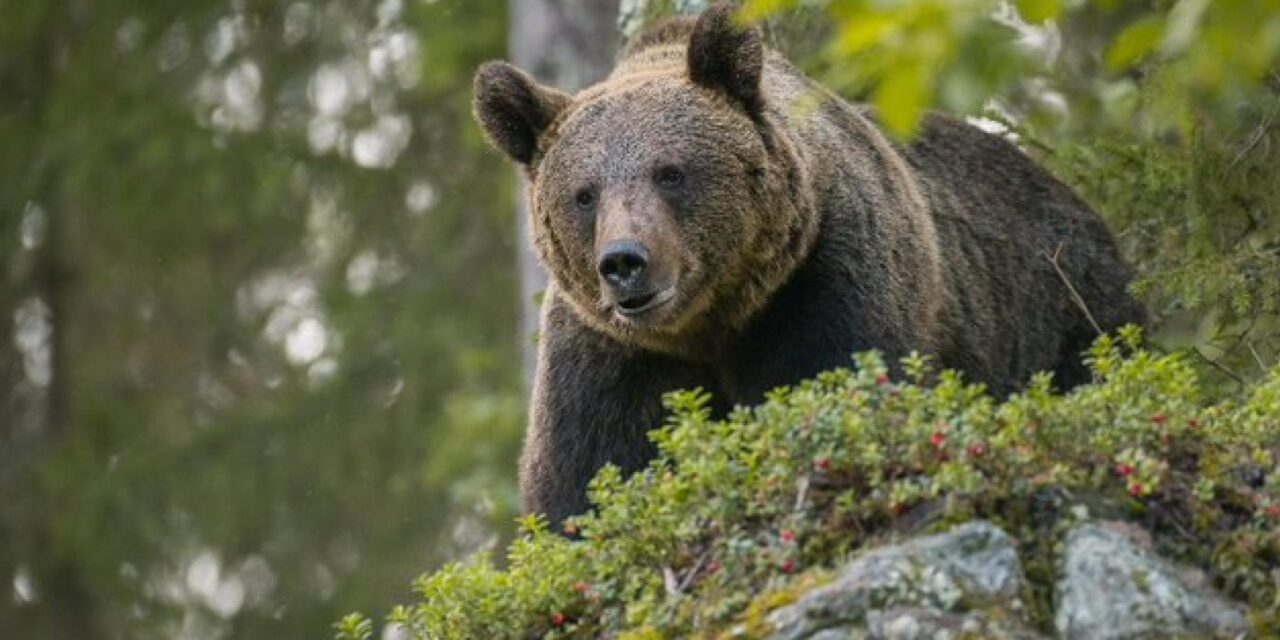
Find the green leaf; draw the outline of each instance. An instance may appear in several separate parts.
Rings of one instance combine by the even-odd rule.
[[[1057,18],[1062,12],[1062,0],[1016,0],[1016,8],[1023,19],[1032,24],[1042,24],[1047,21]]]
[[[900,138],[908,138],[914,134],[926,108],[929,98],[927,88],[929,78],[923,64],[917,61],[912,64],[898,68],[884,78],[875,91],[874,100],[884,124],[893,135]]]
[[[373,624],[369,619],[358,613],[352,613],[347,615],[341,620],[333,625],[336,632],[335,640],[367,640],[372,636],[373,630]]]
[[[1122,71],[1132,66],[1140,59],[1154,52],[1160,41],[1163,30],[1163,21],[1155,15],[1149,15],[1134,23],[1121,32],[1106,54],[1106,64],[1109,70],[1116,72]]]
[[[798,3],[797,0],[747,0],[743,5],[739,13],[739,17],[744,20],[750,22],[755,22],[784,10],[792,8]]]
[[[853,55],[866,51],[882,41],[886,34],[898,26],[896,21],[890,17],[882,15],[867,15],[843,23],[840,28],[836,43],[837,50],[843,55]]]
[[[1163,53],[1168,54],[1179,52],[1194,43],[1205,12],[1209,4],[1209,0],[1181,0],[1169,11],[1168,24],[1164,31],[1160,47]]]

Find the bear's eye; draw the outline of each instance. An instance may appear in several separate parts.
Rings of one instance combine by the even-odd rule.
[[[684,173],[678,168],[671,166],[666,166],[659,169],[655,175],[655,180],[658,185],[668,189],[677,187],[684,183],[685,177]]]
[[[589,189],[584,189],[577,192],[574,199],[578,209],[585,211],[589,210],[594,206],[596,199],[594,192]]]

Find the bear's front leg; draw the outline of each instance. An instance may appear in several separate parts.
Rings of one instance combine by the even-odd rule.
[[[565,304],[549,294],[541,331],[537,368],[530,408],[530,421],[520,465],[520,488],[524,512],[545,514],[553,524],[587,510],[586,484],[602,466],[610,462],[629,474],[644,467],[656,454],[646,432],[661,426],[663,420],[662,393],[679,389],[708,388],[709,378],[692,366],[669,357],[624,346],[584,325]]]

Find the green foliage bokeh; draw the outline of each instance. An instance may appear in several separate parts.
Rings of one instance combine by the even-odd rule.
[[[505,3],[492,1],[109,2],[56,0],[0,4],[0,312],[0,632],[1,636],[38,638],[317,637],[351,605],[384,603],[420,570],[484,544],[515,512],[514,462],[522,421],[517,341],[512,181],[470,122],[470,73],[505,50]],[[379,143],[404,146],[397,156],[377,155]]]

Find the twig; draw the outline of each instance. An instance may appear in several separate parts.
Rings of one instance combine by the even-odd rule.
[[[795,505],[793,511],[801,511],[807,499],[810,483],[810,479],[808,475],[804,475],[797,481],[798,487]]]
[[[1061,242],[1051,257],[1046,251],[1044,254],[1068,289],[1074,301],[1083,312],[1099,336],[1106,334],[1088,308],[1084,300],[1070,281],[1068,277],[1059,264],[1058,259],[1064,245]]]
[[[1236,383],[1242,386],[1246,386],[1247,382],[1243,377],[1216,360],[1209,357],[1202,352],[1199,347],[1194,347],[1193,352],[1205,362],[1232,378]]]
[[[711,554],[710,548],[700,555],[692,568],[686,573],[677,586],[678,592],[684,592],[690,585],[694,578],[703,567]]]
[[[1270,129],[1278,111],[1280,111],[1280,105],[1274,107],[1262,117],[1261,121],[1257,124],[1246,141],[1237,151],[1234,155],[1233,159],[1223,171],[1224,175],[1229,174],[1237,164],[1239,164],[1247,154],[1263,140]]]
[[[669,566],[663,566],[662,571],[664,586],[668,594],[672,596],[680,595],[681,591],[673,569]]]
[[[1253,356],[1253,357],[1260,369],[1261,373],[1265,375],[1269,372],[1268,368],[1254,346],[1252,340],[1246,345]]]
[[[1248,325],[1241,330],[1230,347],[1222,350],[1222,357],[1225,358],[1235,353],[1237,349],[1244,345],[1246,338],[1253,334],[1253,330],[1259,317],[1255,315],[1250,318]]]

